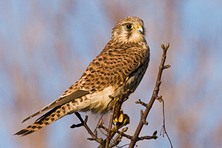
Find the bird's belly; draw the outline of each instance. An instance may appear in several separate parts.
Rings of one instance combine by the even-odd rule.
[[[105,88],[101,91],[95,92],[91,94],[88,94],[88,96],[86,96],[90,102],[89,106],[83,110],[91,110],[93,112],[100,113],[105,112],[109,110],[110,110],[110,109],[112,105],[112,97],[110,96],[113,96],[115,91],[115,88],[112,86],[108,86],[110,87]]]
[[[127,99],[129,95],[133,92],[134,92],[141,80],[143,75],[138,75],[138,72],[137,72],[127,80],[127,81],[122,84],[118,86],[109,86],[105,88],[101,91],[95,92],[91,94],[86,95],[87,101],[89,104],[81,111],[86,111],[90,110],[93,112],[98,113],[102,113],[110,110],[114,103],[114,98],[123,99],[123,100]]]

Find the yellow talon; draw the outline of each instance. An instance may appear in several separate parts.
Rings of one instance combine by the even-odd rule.
[[[120,114],[118,118],[117,116],[113,121],[115,124],[121,126],[122,125],[126,125],[130,123],[130,119],[128,115],[127,114],[123,114],[123,112],[124,111],[120,110]]]

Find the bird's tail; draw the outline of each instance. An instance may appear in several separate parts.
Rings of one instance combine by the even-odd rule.
[[[59,106],[51,110],[39,118],[32,124],[16,133],[15,134],[15,135],[19,135],[24,136],[32,133],[48,125],[49,125],[59,119],[68,114],[72,111],[73,113],[73,109],[72,106],[71,108],[69,103],[65,104],[61,106]]]

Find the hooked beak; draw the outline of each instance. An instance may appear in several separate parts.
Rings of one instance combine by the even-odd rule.
[[[139,25],[137,28],[137,29],[140,33],[144,35],[144,30],[143,26]]]

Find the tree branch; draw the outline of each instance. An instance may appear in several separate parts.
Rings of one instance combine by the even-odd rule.
[[[143,122],[147,120],[146,119],[155,101],[158,97],[159,89],[160,91],[161,80],[162,74],[164,69],[166,69],[170,67],[170,65],[165,65],[167,51],[169,47],[169,44],[166,45],[166,46],[162,44],[161,47],[163,50],[161,62],[159,67],[158,76],[157,74],[156,84],[151,98],[149,102],[146,107],[145,111],[140,113],[142,114],[140,120],[140,121],[137,127],[132,139],[130,143],[129,148],[133,148],[138,140],[139,135],[142,129],[146,122],[145,123]]]
[[[90,140],[94,140],[101,144],[103,144],[103,142],[104,144],[103,139],[97,137],[97,135],[92,132],[92,131],[87,124],[88,118],[88,116],[85,117],[85,120],[82,119],[81,115],[77,112],[75,112],[76,117],[77,116],[81,123],[79,124],[74,124],[69,128],[74,128],[84,126],[87,131],[91,136],[92,137],[87,139]]]

